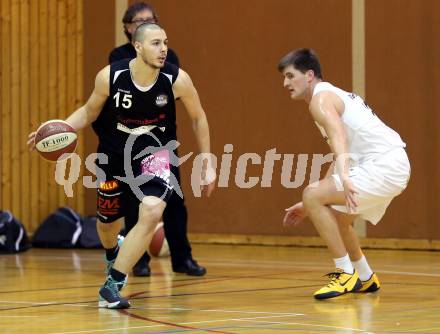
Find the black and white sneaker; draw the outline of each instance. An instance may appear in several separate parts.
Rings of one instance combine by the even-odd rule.
[[[120,295],[119,291],[119,287],[120,283],[115,280],[110,276],[108,276],[106,281],[99,291],[99,302],[98,306],[101,308],[118,309],[125,309],[131,306],[128,300]]]

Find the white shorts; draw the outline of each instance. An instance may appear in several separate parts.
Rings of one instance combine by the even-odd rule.
[[[393,198],[400,194],[406,187],[408,183],[410,175],[410,165],[406,151],[402,148],[395,148],[390,151],[380,155],[358,166],[350,168],[350,179],[353,183],[358,193],[356,197],[358,205],[355,214],[359,214],[361,218],[370,222],[375,225],[380,221]],[[339,175],[335,174],[331,176],[335,179],[337,187],[342,190],[342,185]],[[346,206],[332,205],[331,207],[336,210],[342,212],[347,213]]]

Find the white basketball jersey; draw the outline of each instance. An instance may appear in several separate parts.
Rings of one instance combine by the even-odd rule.
[[[398,133],[387,126],[375,115],[373,111],[364,101],[361,97],[338,88],[327,82],[320,82],[314,87],[313,95],[325,91],[329,91],[335,93],[343,101],[345,108],[341,118],[346,131],[349,148],[349,153],[353,155],[353,160],[361,162],[368,160],[378,154],[385,153],[396,147],[405,147],[406,145],[402,140]],[[323,127],[315,122],[323,136],[327,139],[328,137]]]

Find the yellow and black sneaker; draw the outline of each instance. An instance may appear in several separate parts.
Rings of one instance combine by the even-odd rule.
[[[326,275],[332,280],[328,284],[320,289],[313,294],[316,299],[324,299],[336,297],[342,295],[346,293],[355,291],[361,288],[362,284],[356,271],[352,274],[345,273],[342,269],[336,269],[336,271]]]
[[[374,292],[380,289],[380,283],[376,274],[374,272],[367,281],[361,281],[362,287],[355,292],[360,292],[365,293]]]

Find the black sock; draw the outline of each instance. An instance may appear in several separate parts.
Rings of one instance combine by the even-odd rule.
[[[125,277],[126,279],[126,274],[123,273],[113,268],[111,268],[109,273],[110,275],[115,281],[120,282],[124,281]]]
[[[105,249],[106,254],[106,258],[108,261],[112,261],[116,259],[117,255],[118,255],[119,247],[117,244],[115,247],[109,249]]]

